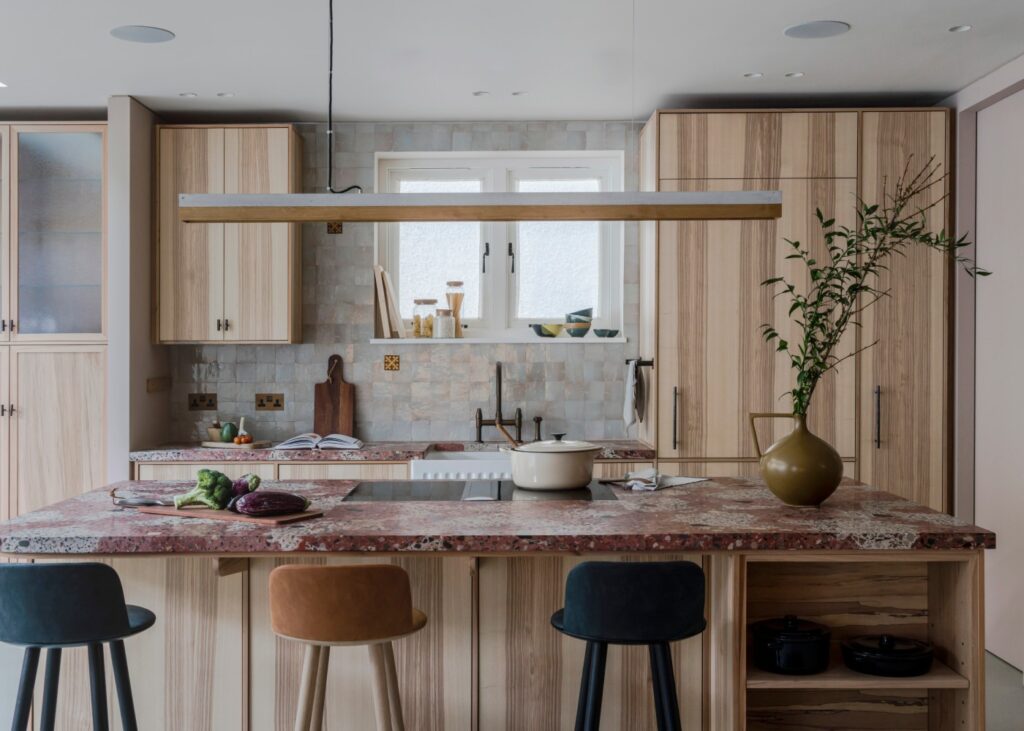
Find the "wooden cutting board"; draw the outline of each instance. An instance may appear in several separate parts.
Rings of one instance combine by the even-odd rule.
[[[236,444],[232,442],[219,442],[205,441],[201,442],[201,447],[211,449],[238,449],[242,450],[263,449],[267,448],[271,446],[271,440],[260,440],[245,444]]]
[[[215,510],[207,508],[200,508],[188,507],[180,509],[169,506],[145,506],[137,508],[138,512],[157,515],[184,518],[199,518],[228,521],[245,522],[259,525],[274,526],[288,524],[324,515],[322,511],[307,510],[301,513],[295,513],[286,515],[259,517],[243,515],[226,510]]]
[[[314,388],[314,431],[321,436],[335,433],[354,437],[354,409],[355,401],[353,385],[343,380],[342,357],[336,354],[329,357],[327,369],[327,380],[323,383],[316,384]]]

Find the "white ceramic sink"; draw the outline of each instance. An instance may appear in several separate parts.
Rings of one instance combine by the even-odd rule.
[[[431,449],[425,454],[424,458],[410,461],[410,479],[431,480],[482,480],[511,479],[511,462],[508,456],[496,451],[439,451]]]

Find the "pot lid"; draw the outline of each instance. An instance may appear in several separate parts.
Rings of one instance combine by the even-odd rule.
[[[554,439],[528,443],[516,447],[514,451],[533,453],[568,453],[600,451],[601,447],[587,441],[564,440],[565,433],[561,434],[553,434]]]
[[[788,641],[807,641],[830,637],[830,629],[825,625],[812,621],[800,619],[793,615],[786,615],[785,617],[762,620],[754,623],[751,628],[756,634],[769,636],[776,639]]]
[[[844,645],[861,656],[866,657],[885,659],[910,659],[930,656],[934,650],[930,642],[885,634],[854,637],[844,641]]]

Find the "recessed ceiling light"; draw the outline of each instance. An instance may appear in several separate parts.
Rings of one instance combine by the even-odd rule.
[[[113,28],[110,32],[111,35],[118,39],[130,42],[143,43],[160,43],[170,41],[175,38],[175,34],[168,30],[155,27],[140,25],[126,25]]]
[[[218,92],[215,96],[222,98],[227,98],[234,97],[236,93],[232,92]]]
[[[743,74],[744,77],[750,79],[758,79],[763,78],[764,74],[760,72],[750,72]]]
[[[798,71],[789,72],[785,73],[785,78],[800,78],[804,76],[804,72]]]
[[[966,32],[972,29],[972,25],[957,25],[949,28],[948,31],[954,33]]]
[[[178,94],[180,97],[189,98],[194,98],[198,96],[197,93],[193,92],[183,92]]]
[[[844,34],[851,29],[851,25],[843,21],[829,20],[818,20],[787,27],[784,31],[785,35],[792,38],[805,39],[817,39],[833,37]]]
[[[479,90],[478,91],[474,91],[473,90],[472,95],[476,97],[480,97],[489,95],[489,91]]]
[[[513,93],[512,91],[512,96],[523,96],[528,94],[528,92],[526,91],[514,91]]]
[[[0,83],[0,88],[7,88],[7,86],[5,83],[1,82]]]

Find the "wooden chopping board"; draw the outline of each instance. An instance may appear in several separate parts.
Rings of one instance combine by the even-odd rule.
[[[244,450],[263,449],[271,446],[271,440],[260,440],[245,444],[235,444],[232,442],[219,442],[205,441],[201,442],[201,447],[211,449],[237,449]]]
[[[354,409],[355,401],[353,384],[343,381],[342,357],[336,354],[329,357],[327,369],[327,380],[314,386],[314,431],[321,436],[335,433],[354,437]]]
[[[171,506],[143,506],[137,508],[138,512],[164,516],[170,516],[184,518],[199,518],[252,523],[259,525],[273,526],[287,524],[322,516],[324,512],[311,510],[286,515],[259,517],[243,515],[226,510],[215,510],[207,508],[197,508],[189,507],[178,509]]]

